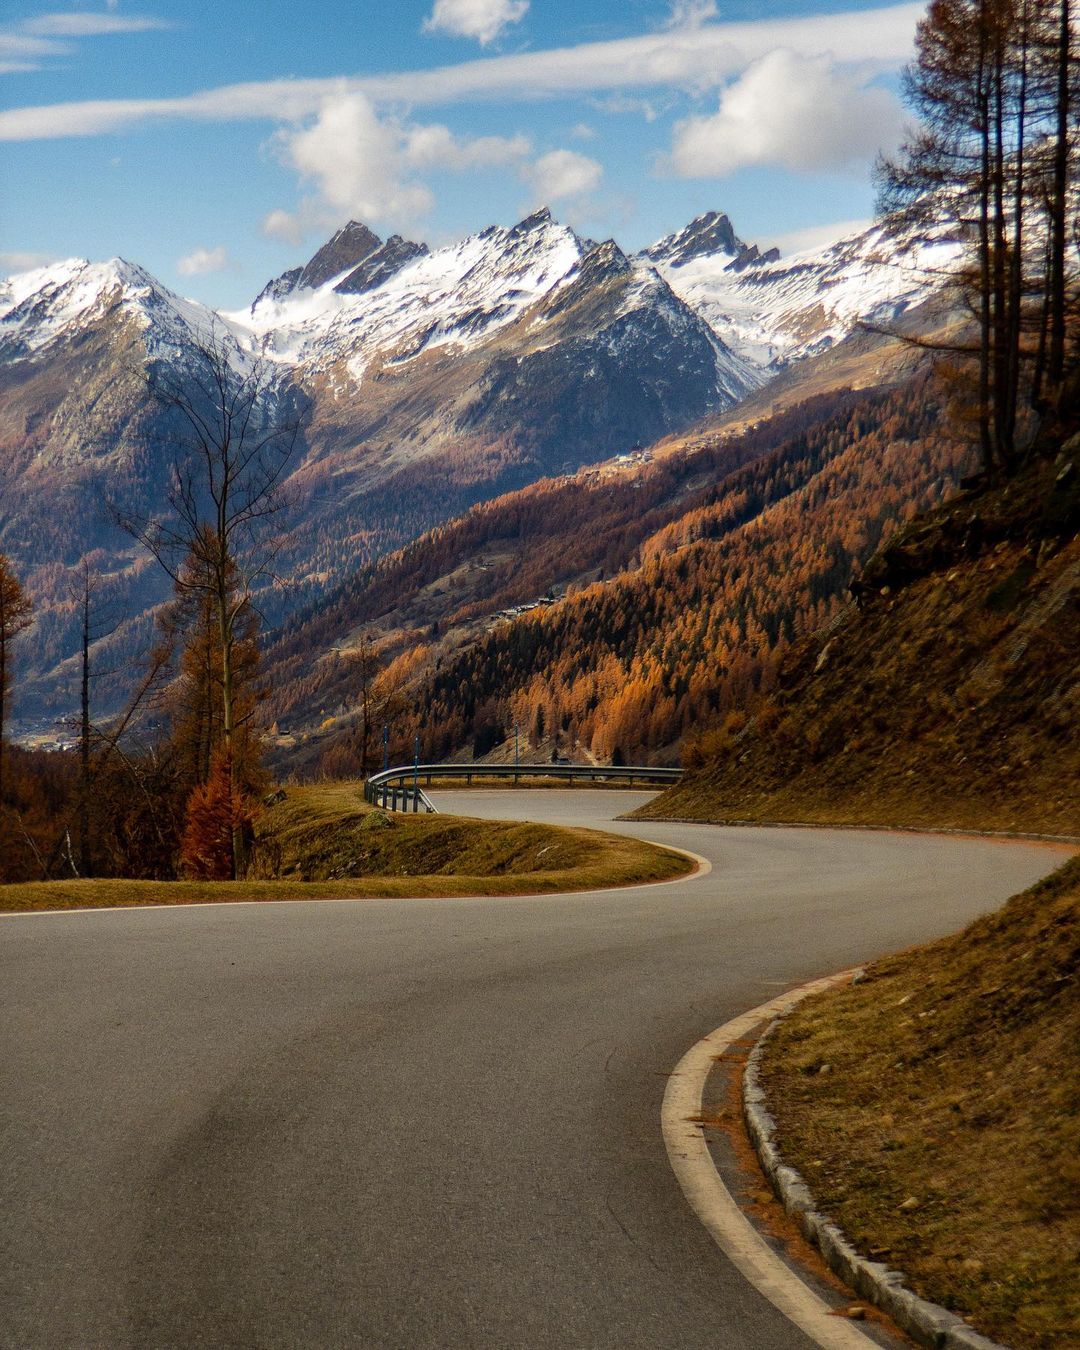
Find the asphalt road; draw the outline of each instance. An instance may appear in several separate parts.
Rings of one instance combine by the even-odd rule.
[[[676,885],[567,897],[229,906],[0,918],[0,1204],[0,1345],[15,1347],[672,1347],[795,1350],[810,1344],[730,1268],[687,1207],[668,1167],[658,1121],[666,1074],[694,1041],[729,1017],[813,976],[949,931],[1049,871],[1061,856],[1041,847],[903,835],[654,825],[618,827],[709,856],[712,875]],[[581,791],[442,795],[443,809],[601,824],[642,795]]]

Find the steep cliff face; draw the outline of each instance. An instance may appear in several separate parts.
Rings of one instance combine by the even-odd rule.
[[[1009,486],[968,491],[926,518],[914,521],[869,562],[856,588],[858,597],[829,628],[797,644],[782,669],[777,693],[690,748],[688,778],[648,808],[649,816],[919,825],[1080,834],[1080,662],[1080,442],[1077,437],[1055,459],[1034,464]]]

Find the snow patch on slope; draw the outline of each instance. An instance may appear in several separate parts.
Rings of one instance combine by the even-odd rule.
[[[763,369],[772,370],[824,350],[846,337],[860,321],[886,325],[939,290],[959,261],[961,246],[946,230],[895,237],[877,226],[818,249],[805,250],[786,259],[757,264],[741,272],[730,271],[730,253],[723,252],[693,257],[675,265],[639,256],[638,266],[656,266],[677,295],[700,314],[732,349]]]

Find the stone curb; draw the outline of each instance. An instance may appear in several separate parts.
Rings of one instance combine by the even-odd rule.
[[[816,1209],[812,1194],[798,1171],[783,1161],[775,1143],[775,1121],[767,1109],[758,1069],[768,1037],[780,1019],[775,1019],[764,1032],[750,1056],[744,1073],[742,1094],[745,1122],[759,1160],[786,1212],[792,1216],[806,1239],[820,1251],[830,1269],[865,1299],[879,1308],[921,1345],[934,1350],[1008,1350],[975,1331],[960,1316],[921,1298],[905,1287],[903,1274],[860,1255],[842,1232],[828,1217]]]

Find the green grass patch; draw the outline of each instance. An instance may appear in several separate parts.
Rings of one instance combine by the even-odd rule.
[[[259,817],[250,878],[237,883],[149,882],[108,879],[19,884],[0,887],[0,912],[232,901],[299,900],[510,895],[602,889],[674,879],[694,871],[694,863],[683,855],[641,841],[582,829],[444,816],[390,815],[367,806],[356,783],[331,783],[285,789],[283,798]]]
[[[874,964],[863,981],[810,999],[780,1024],[767,1046],[762,1075],[782,1154],[804,1174],[818,1203],[863,1251],[903,1272],[916,1292],[967,1317],[987,1336],[1027,1350],[1060,1350],[1080,1344],[1080,1291],[1075,1264],[1080,1242],[1080,860],[1076,858],[1049,879],[947,940]]]

